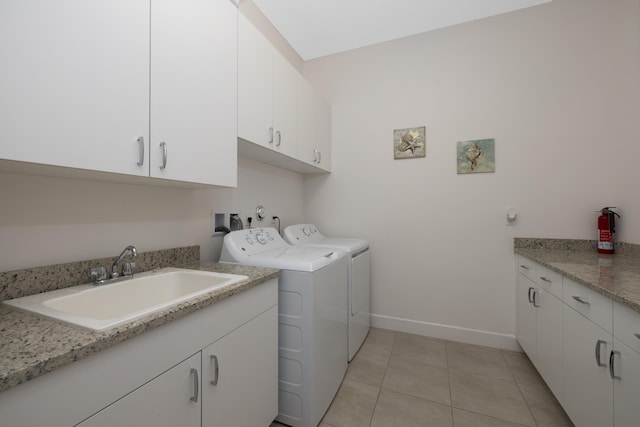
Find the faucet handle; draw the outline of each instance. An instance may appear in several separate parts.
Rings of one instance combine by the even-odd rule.
[[[107,279],[107,272],[105,267],[102,266],[90,269],[90,276],[93,281],[96,282]]]
[[[135,268],[135,262],[128,262],[123,265],[123,268],[122,275],[127,276],[132,276]]]

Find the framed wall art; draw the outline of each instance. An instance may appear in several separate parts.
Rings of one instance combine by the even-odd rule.
[[[482,173],[490,173],[495,172],[495,139],[485,139],[465,141],[461,141],[457,142],[457,174]]]
[[[398,129],[394,130],[393,148],[394,154],[394,159],[403,159],[425,157],[426,153],[426,127],[421,127]]]

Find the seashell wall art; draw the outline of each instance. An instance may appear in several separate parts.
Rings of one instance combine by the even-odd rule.
[[[426,137],[425,139],[426,127],[421,127],[398,129],[394,130],[394,139],[393,143],[394,149],[394,159],[401,159],[425,157],[426,153]]]
[[[495,139],[482,139],[480,140],[461,141],[457,142],[457,174],[480,173],[486,173],[495,172]]]

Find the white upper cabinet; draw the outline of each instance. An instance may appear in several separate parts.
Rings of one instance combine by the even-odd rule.
[[[141,161],[141,148],[138,137],[148,145],[149,61],[149,1],[141,0],[67,0],[60,2],[41,0],[3,0],[0,4],[0,56],[3,62],[0,71],[0,158],[5,159],[69,167],[147,176],[149,172],[147,160]]]
[[[246,17],[241,14],[239,19],[238,68],[238,136],[240,140],[239,150],[241,154],[266,163],[303,173],[320,173],[329,171],[330,161],[330,110],[327,104],[321,101],[313,89],[298,71],[284,58]]]
[[[262,146],[268,147],[286,155],[293,156],[297,155],[297,121],[296,116],[297,104],[297,79],[301,77],[295,69],[245,17],[241,15],[239,23],[239,52],[238,69],[239,79],[238,102],[238,136],[243,139]]]
[[[330,171],[331,150],[331,112],[329,104],[317,94],[313,87],[304,79],[300,78],[298,82],[298,158],[303,161],[311,165],[322,169],[326,171]]]
[[[237,8],[228,0],[154,0],[151,9],[151,53],[150,176],[190,182],[231,186],[236,186],[237,142]]]
[[[262,146],[271,148],[273,142],[273,87],[272,78],[274,49],[267,39],[252,25],[244,15],[240,14],[238,22],[238,137]]]
[[[298,151],[297,100],[298,81],[302,78],[295,68],[281,55],[274,48],[273,73],[273,116],[274,138],[273,146],[277,151],[292,157],[296,156]]]
[[[0,72],[0,159],[194,183],[236,186],[237,140],[237,9],[229,0],[155,0],[151,3],[147,0],[66,0],[55,2],[40,0],[7,0],[0,3],[0,56],[4,60]]]

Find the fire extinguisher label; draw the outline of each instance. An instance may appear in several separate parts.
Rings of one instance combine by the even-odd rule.
[[[613,241],[611,233],[609,230],[599,230],[598,249],[602,249],[613,250]]]

